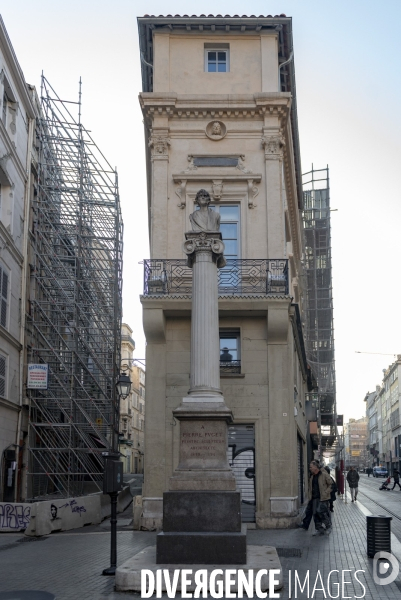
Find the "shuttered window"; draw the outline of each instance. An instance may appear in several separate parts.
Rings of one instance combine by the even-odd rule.
[[[5,328],[7,324],[8,288],[9,276],[5,270],[0,264],[0,324]]]
[[[5,397],[6,395],[6,357],[0,354],[0,397]]]

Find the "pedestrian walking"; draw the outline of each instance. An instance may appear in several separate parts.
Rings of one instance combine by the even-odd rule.
[[[336,499],[336,493],[338,492],[338,488],[336,482],[332,476],[330,474],[330,468],[326,465],[325,469],[329,475],[332,482],[331,497],[330,495],[329,506],[330,512],[334,512],[334,508],[333,504]]]
[[[308,483],[308,498],[309,500],[303,521],[299,526],[307,531],[313,516],[316,530],[313,535],[330,535],[332,527],[329,509],[329,503],[332,486],[332,480],[324,468],[320,469],[318,461],[311,461],[309,468],[311,472]]]
[[[349,485],[351,493],[351,502],[355,502],[357,499],[358,490],[359,474],[356,469],[352,466],[351,465],[350,469],[347,474],[347,481]]]
[[[400,478],[400,474],[398,470],[396,469],[394,469],[393,474],[394,484],[392,488],[391,487],[392,491],[395,487],[397,484],[401,491]]]
[[[369,467],[367,470],[368,477],[370,477],[371,473],[372,475],[373,469]]]

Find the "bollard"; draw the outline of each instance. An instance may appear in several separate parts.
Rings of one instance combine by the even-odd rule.
[[[391,523],[392,517],[381,515],[376,516],[370,515],[366,517],[367,525],[367,555],[372,559],[377,552],[383,551],[391,553]]]

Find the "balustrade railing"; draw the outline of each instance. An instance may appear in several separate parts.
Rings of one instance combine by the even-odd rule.
[[[218,287],[219,295],[243,295],[247,294],[262,295],[288,295],[288,259],[228,259],[225,267],[218,270]],[[192,269],[188,267],[185,259],[153,259],[144,261],[144,296],[161,295],[168,295],[191,296],[192,292]]]
[[[220,373],[240,374],[241,372],[241,361],[239,360],[232,360],[230,361],[220,361]]]

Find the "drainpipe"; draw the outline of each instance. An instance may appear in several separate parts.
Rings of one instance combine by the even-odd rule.
[[[293,58],[293,50],[292,50],[289,57],[286,61],[281,63],[278,68],[278,90],[280,93],[281,89],[281,68],[291,62]]]
[[[19,341],[21,346],[19,360],[19,411],[16,440],[18,448],[17,461],[18,468],[20,453],[22,449],[20,446],[22,419],[24,388],[24,383],[23,379],[24,371],[25,345],[25,326],[26,304],[27,279],[28,265],[28,247],[29,225],[30,203],[31,177],[31,153],[35,124],[35,117],[29,120],[29,126],[27,146],[26,171],[27,178],[25,187],[24,202],[24,225],[22,249],[23,259],[22,269],[21,290],[20,325]],[[14,485],[14,500],[17,501],[17,495],[18,491],[17,484],[19,476],[19,470],[17,469]],[[23,473],[21,473],[21,489],[22,487],[22,481]],[[22,488],[19,493],[22,497]],[[26,498],[26,493],[23,497]]]

